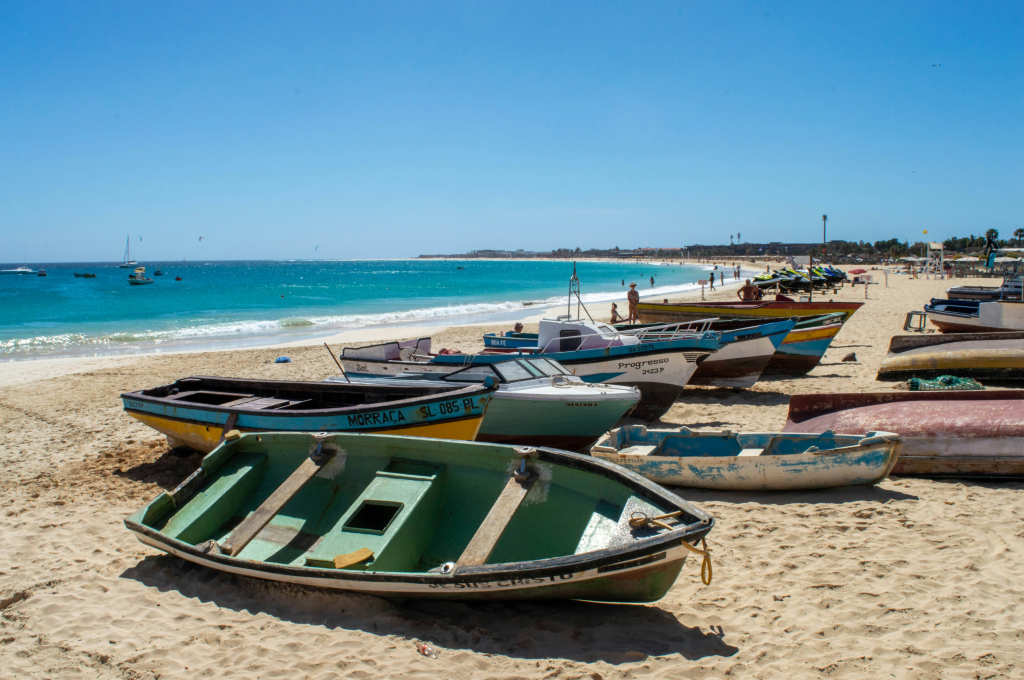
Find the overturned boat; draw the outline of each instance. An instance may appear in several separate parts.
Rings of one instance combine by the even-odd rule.
[[[877,373],[877,380],[904,380],[912,377],[929,378],[946,375],[984,380],[1024,380],[1024,332],[978,333],[892,336],[888,353]]]
[[[493,379],[479,384],[462,385],[424,383],[415,386],[361,385],[291,381],[252,380],[195,376],[151,389],[122,394],[124,409],[131,416],[167,436],[169,447],[185,446],[208,453],[220,443],[226,431],[308,431],[390,433],[443,439],[472,440],[476,437],[486,409],[498,385]]]
[[[203,459],[201,467],[175,490],[163,494],[125,520],[125,525],[144,544],[208,568],[261,579],[364,593],[389,598],[484,600],[577,599],[618,602],[651,602],[660,599],[672,586],[690,552],[703,554],[702,577],[711,582],[708,552],[696,547],[714,526],[714,519],[686,501],[633,473],[598,459],[555,450],[377,435],[276,433],[240,435],[231,431],[223,444]]]
[[[1018,477],[1024,475],[1024,390],[987,390],[983,391],[959,391],[811,394],[796,395],[791,398],[785,432],[831,431],[852,434],[875,430],[898,433],[904,439],[902,452],[891,474],[936,477],[978,476],[983,477]]]
[[[819,434],[762,432],[736,433],[728,430],[654,429],[634,425],[613,429],[591,449],[591,454],[627,468],[657,483],[718,490],[796,490],[858,485],[874,485],[885,479],[899,458],[901,446],[900,436],[889,432],[869,432],[863,435],[839,435],[829,431]]]

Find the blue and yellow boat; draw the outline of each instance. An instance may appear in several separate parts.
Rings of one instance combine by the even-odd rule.
[[[197,375],[155,388],[121,394],[127,414],[167,436],[170,447],[185,446],[209,453],[222,441],[224,433],[231,430],[246,432],[291,431],[382,433],[443,439],[472,441],[476,438],[487,407],[497,387],[497,380],[464,386],[435,382],[405,386],[232,379]]]

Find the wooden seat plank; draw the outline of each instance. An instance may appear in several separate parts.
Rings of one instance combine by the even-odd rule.
[[[311,458],[306,458],[292,474],[250,515],[240,523],[220,545],[220,552],[230,556],[237,556],[246,546],[320,470],[331,458],[333,454],[326,451],[317,463]]]
[[[476,566],[485,564],[518,508],[537,479],[537,474],[531,473],[527,479],[519,482],[513,474],[457,562],[458,566]]]

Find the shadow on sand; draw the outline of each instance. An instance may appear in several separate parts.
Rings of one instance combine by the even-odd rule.
[[[690,661],[710,656],[733,656],[739,649],[724,642],[725,633],[718,625],[705,630],[681,624],[672,614],[652,605],[617,605],[574,601],[510,602],[482,602],[406,601],[396,604],[374,596],[266,581],[216,571],[167,555],[147,557],[120,575],[162,592],[175,591],[185,597],[234,611],[268,615],[286,623],[398,636],[413,642],[424,641],[444,648],[442,654],[461,650],[527,659],[562,658],[585,663],[601,661],[611,664],[635,663],[649,657],[677,654]]]
[[[852,486],[813,490],[789,491],[724,491],[668,486],[670,490],[688,501],[696,503],[708,502],[745,503],[755,503],[763,505],[806,504],[840,504],[865,501],[883,503],[887,501],[918,500],[918,496],[882,486]]]

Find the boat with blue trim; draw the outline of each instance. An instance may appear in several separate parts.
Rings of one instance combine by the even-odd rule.
[[[359,385],[339,383],[257,380],[194,376],[151,389],[121,394],[125,413],[167,436],[169,447],[185,446],[204,452],[212,451],[223,439],[224,433],[233,429],[252,432],[283,431],[307,431],[389,433],[444,439],[472,440],[476,437],[486,409],[497,387],[496,380],[485,380],[482,384],[460,385],[425,382],[417,386]]]

